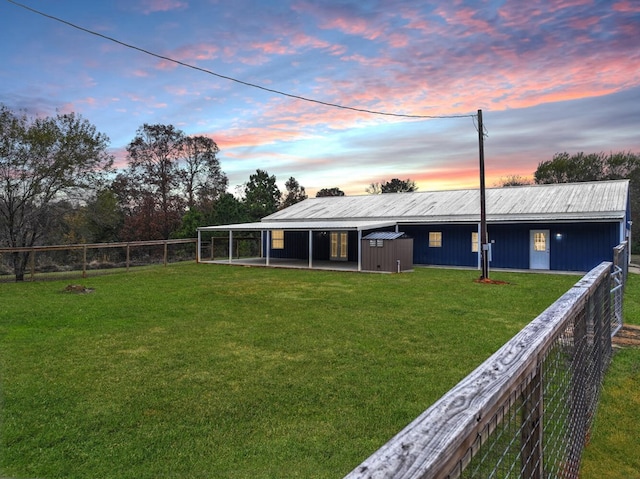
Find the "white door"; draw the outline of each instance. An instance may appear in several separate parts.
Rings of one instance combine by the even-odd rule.
[[[530,269],[548,270],[550,267],[550,230],[530,230]]]

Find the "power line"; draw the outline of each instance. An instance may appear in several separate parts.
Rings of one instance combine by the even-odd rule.
[[[208,74],[223,79],[241,84],[250,87],[287,97],[308,102],[319,104],[326,106],[359,112],[378,115],[409,118],[436,119],[471,118],[475,118],[476,115],[469,114],[465,115],[415,115],[392,113],[352,107],[342,105],[313,99],[280,91],[220,74],[210,70],[187,63],[162,55],[150,51],[83,27],[60,18],[43,12],[13,0],[6,1],[34,13],[61,23],[71,27],[107,40],[154,57]]]

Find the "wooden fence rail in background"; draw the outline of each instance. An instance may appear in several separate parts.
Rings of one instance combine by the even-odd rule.
[[[197,238],[190,238],[188,239],[156,240],[148,241],[117,242],[113,243],[99,243],[59,245],[7,248],[0,248],[0,256],[4,254],[23,253],[30,253],[30,275],[33,280],[36,270],[36,253],[42,252],[67,251],[82,251],[82,277],[86,277],[88,263],[87,258],[87,251],[99,249],[124,249],[126,254],[125,265],[127,272],[131,265],[131,249],[135,248],[157,246],[163,246],[163,263],[166,267],[168,260],[168,252],[169,246],[187,244],[196,244]],[[195,259],[195,250],[192,258]]]

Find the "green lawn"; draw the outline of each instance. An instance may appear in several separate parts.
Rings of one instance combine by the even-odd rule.
[[[591,441],[585,451],[581,471],[581,479],[640,479],[640,348],[628,348],[615,351],[613,360],[605,378],[599,406],[592,429]],[[625,295],[625,312],[624,321],[629,324],[640,325],[640,275],[631,274],[629,278]]]
[[[510,282],[506,285],[477,284],[478,271],[423,269],[398,275],[236,267],[187,263],[86,279],[82,283],[95,291],[87,295],[62,292],[69,281],[0,284],[0,372],[1,376],[0,475],[18,478],[341,478],[483,361],[578,280],[578,276],[492,273],[492,278]]]

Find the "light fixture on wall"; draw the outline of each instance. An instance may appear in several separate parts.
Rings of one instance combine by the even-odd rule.
[[[555,236],[556,240],[562,240],[563,236],[563,234],[561,233],[556,233]]]

